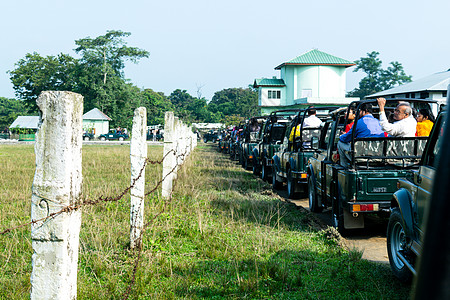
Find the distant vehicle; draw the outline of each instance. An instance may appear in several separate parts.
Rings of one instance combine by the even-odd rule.
[[[163,139],[163,135],[164,134],[160,133],[153,134],[151,130],[150,129],[147,133],[146,139],[152,141],[154,140],[159,141]]]
[[[406,282],[410,280],[413,274],[417,274],[415,265],[416,259],[422,252],[422,242],[424,231],[424,225],[426,209],[430,202],[433,185],[437,164],[436,158],[438,157],[443,141],[443,130],[447,112],[442,112],[438,116],[425,149],[418,170],[411,170],[411,175],[398,181],[399,190],[393,194],[393,198],[391,202],[391,212],[388,225],[387,234],[387,247],[389,260],[393,274],[401,281]],[[445,212],[433,211],[429,211],[430,217],[434,218],[434,216]],[[445,240],[445,228],[441,228],[443,231],[442,236]],[[445,264],[445,260],[441,263]]]
[[[259,142],[261,138],[261,130],[262,126],[269,116],[268,115],[264,116],[259,116],[250,118],[246,124],[244,125],[240,147],[238,150],[239,156],[239,160],[242,166],[246,170],[253,167],[253,149]]]
[[[100,135],[99,138],[101,141],[110,140],[117,140],[122,141],[129,138],[129,136],[128,134],[123,132],[124,131],[118,131],[115,129],[113,129],[109,131],[109,133]]]
[[[268,181],[271,174],[273,163],[273,156],[279,149],[285,135],[286,127],[299,111],[299,109],[286,109],[277,111],[271,113],[269,117],[264,124],[261,131],[262,137],[259,143],[253,150],[253,173],[257,175],[261,174],[261,179]]]
[[[93,140],[95,136],[94,135],[93,133],[85,132],[83,134],[83,140],[87,141],[92,140]]]
[[[299,110],[296,115],[287,127],[284,138],[278,150],[273,154],[272,179],[272,183],[273,189],[280,189],[285,181],[287,185],[288,198],[292,199],[297,198],[299,192],[306,192],[308,188],[308,159],[321,151],[318,147],[318,145],[313,143],[314,139],[317,143],[322,132],[322,127],[308,127],[304,126],[304,121],[311,112],[317,109],[317,117],[323,122],[331,119],[329,112],[338,108],[337,106],[324,106],[326,107],[310,108]]]
[[[209,141],[211,141],[215,144],[218,139],[218,133],[213,131],[209,131],[211,132],[204,133],[203,136],[203,142],[206,143]]]

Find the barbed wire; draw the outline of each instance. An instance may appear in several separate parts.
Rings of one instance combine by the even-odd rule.
[[[0,236],[15,230],[41,222],[45,222],[55,218],[60,214],[72,212],[86,206],[93,206],[108,202],[116,202],[122,199],[136,184],[141,177],[148,164],[153,165],[162,164],[169,155],[169,154],[173,153],[176,162],[173,168],[158,181],[152,189],[144,194],[144,199],[148,196],[156,191],[162,184],[166,178],[175,172],[181,164],[178,163],[179,161],[184,162],[188,152],[187,149],[188,145],[183,153],[177,154],[176,150],[172,149],[165,154],[164,155],[161,160],[153,160],[146,158],[143,165],[138,174],[132,181],[130,185],[125,188],[122,192],[115,196],[101,196],[93,200],[86,199],[80,202],[75,202],[74,204],[65,206],[60,210],[52,213],[40,219],[31,220],[31,221],[17,226],[5,229],[0,232]],[[137,241],[138,246],[132,250],[137,250],[137,255],[135,260],[134,260],[130,283],[123,295],[123,299],[128,299],[129,296],[136,281],[136,276],[142,255],[142,242],[144,233],[148,228],[160,215],[164,213],[171,202],[173,198],[173,191],[176,186],[176,180],[175,180],[169,195],[165,201],[161,210],[157,213],[147,222],[143,226]],[[38,195],[36,196],[44,200],[51,200]]]

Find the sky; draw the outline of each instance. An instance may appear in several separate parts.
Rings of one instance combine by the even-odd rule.
[[[104,34],[109,30],[121,30],[132,34],[126,39],[128,46],[141,48],[150,52],[149,58],[141,59],[138,64],[127,63],[124,72],[127,79],[139,88],[149,88],[168,95],[176,89],[186,90],[193,96],[200,96],[210,100],[216,92],[227,88],[246,87],[257,78],[281,76],[275,67],[312,49],[316,49],[352,61],[366,57],[368,52],[377,51],[385,69],[394,60],[402,64],[406,73],[416,79],[450,69],[450,41],[448,37],[450,4],[448,0],[409,1],[399,0],[366,1],[362,0],[324,0],[320,1],[288,0],[269,1],[265,0],[165,0],[161,1],[147,0],[88,0],[20,0],[6,1],[0,3],[0,26],[2,34],[0,38],[0,97],[15,98],[13,87],[7,72],[15,68],[15,64],[28,53],[36,52],[43,56],[65,53],[77,58],[74,41],[86,37],[94,38]],[[363,72],[353,72],[355,67],[347,68],[347,91],[353,90],[364,76]]]

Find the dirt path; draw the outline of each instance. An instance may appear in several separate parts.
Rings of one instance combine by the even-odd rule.
[[[384,263],[389,263],[386,245],[386,228],[387,224],[378,220],[367,220],[366,223],[367,228],[359,230],[355,230],[344,237],[349,247],[358,249],[363,252],[362,258],[372,261]],[[279,195],[285,200],[305,209],[309,211],[309,204],[307,198],[296,200],[288,200],[286,191],[279,191]],[[313,213],[314,216],[324,224],[331,226],[331,210],[327,210],[321,213]]]

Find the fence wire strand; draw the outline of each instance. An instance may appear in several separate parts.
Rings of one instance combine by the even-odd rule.
[[[122,192],[115,196],[101,196],[94,200],[86,199],[75,203],[71,205],[64,206],[61,210],[51,213],[47,216],[40,219],[32,220],[31,221],[11,228],[7,228],[0,232],[0,236],[4,235],[12,231],[41,222],[46,222],[51,220],[64,213],[70,213],[83,207],[88,206],[93,206],[108,202],[116,202],[124,198],[136,184],[138,180],[142,175],[147,165],[153,165],[162,164],[168,156],[169,154],[173,153],[176,162],[174,167],[158,181],[154,187],[144,194],[144,199],[157,190],[168,176],[176,172],[185,160],[188,152],[187,147],[183,153],[177,154],[176,150],[172,149],[163,156],[161,160],[153,160],[146,158],[142,167],[138,175],[132,181],[130,185],[125,188]],[[168,206],[172,201],[173,192],[177,182],[178,181],[174,180],[170,194],[164,201],[163,207],[148,221],[144,224],[140,233],[137,243],[138,247],[134,248],[133,254],[136,255],[133,265],[133,269],[128,287],[122,296],[124,299],[128,299],[136,280],[136,276],[142,256],[142,242],[144,233],[150,225],[152,225],[159,216],[165,212]],[[48,200],[51,200],[41,196],[35,195],[41,199]],[[178,163],[181,158],[181,164]]]

